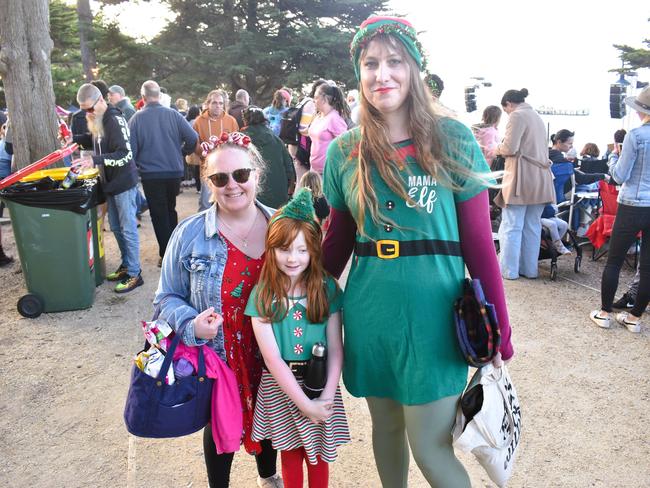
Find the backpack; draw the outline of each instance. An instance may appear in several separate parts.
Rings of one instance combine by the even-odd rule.
[[[285,143],[289,145],[299,145],[300,139],[299,126],[305,104],[311,99],[305,98],[302,102],[295,107],[292,107],[285,111],[282,115],[280,123],[280,129],[279,138]]]

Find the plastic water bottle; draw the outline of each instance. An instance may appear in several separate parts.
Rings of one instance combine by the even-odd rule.
[[[312,356],[307,365],[302,389],[309,399],[313,399],[318,398],[321,394],[325,386],[327,378],[327,373],[326,360],[327,350],[325,344],[321,342],[316,342],[312,348]]]

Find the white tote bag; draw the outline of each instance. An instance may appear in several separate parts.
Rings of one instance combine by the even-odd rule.
[[[494,483],[503,488],[511,476],[521,432],[521,411],[517,395],[505,365],[496,369],[491,363],[476,371],[461,398],[457,411],[456,422],[452,432],[454,447],[464,452],[472,452]]]

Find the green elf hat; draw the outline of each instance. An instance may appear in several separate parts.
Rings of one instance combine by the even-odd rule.
[[[361,51],[367,46],[374,36],[381,34],[391,35],[399,40],[404,46],[409,54],[415,61],[421,71],[426,72],[426,60],[422,46],[417,38],[417,33],[414,27],[407,21],[401,18],[385,16],[371,16],[361,24],[359,31],[356,33],[350,46],[350,53],[357,81],[360,81],[360,72],[359,59]]]
[[[316,224],[315,217],[315,210],[314,210],[312,194],[310,189],[303,187],[298,190],[290,201],[278,211],[271,221],[273,223],[282,218],[289,218]]]

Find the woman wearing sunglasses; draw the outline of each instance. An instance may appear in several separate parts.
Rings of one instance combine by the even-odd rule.
[[[256,396],[261,374],[262,362],[259,350],[253,336],[250,318],[243,314],[250,293],[258,278],[264,259],[265,228],[273,210],[256,201],[256,197],[264,170],[264,161],[248,136],[237,131],[212,138],[203,145],[210,188],[215,202],[210,208],[179,223],[170,240],[163,260],[161,276],[153,305],[160,309],[160,318],[165,320],[176,330],[187,321],[182,340],[189,346],[208,344],[226,362],[237,378],[243,412],[244,430],[243,443],[247,452],[256,455],[259,487],[282,487],[282,482],[276,471],[276,451],[272,449],[270,441],[253,442],[250,437]],[[211,426],[207,424],[203,436],[204,454],[210,487],[229,487],[230,471],[234,453],[217,454]]]

